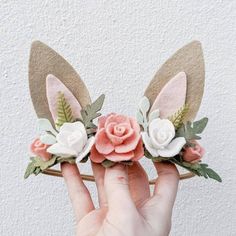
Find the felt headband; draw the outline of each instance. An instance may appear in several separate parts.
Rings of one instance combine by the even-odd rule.
[[[80,162],[85,162],[90,158],[94,163],[99,163],[108,168],[114,165],[118,162],[126,165],[130,165],[144,156],[154,161],[171,162],[185,169],[188,173],[180,175],[180,179],[190,178],[196,175],[221,181],[220,176],[201,161],[204,150],[197,141],[207,124],[208,119],[204,118],[197,121],[193,121],[200,106],[204,88],[204,63],[201,42],[193,41],[179,50],[169,59],[162,66],[151,81],[138,105],[136,118],[113,113],[102,117],[100,112],[102,108],[105,96],[101,95],[96,101],[91,102],[89,92],[77,73],[67,61],[53,50],[43,43],[37,41],[32,43],[29,66],[29,82],[32,101],[38,117],[39,135],[30,146],[31,160],[25,172],[25,179],[31,174],[36,175],[40,173],[57,176],[62,176],[60,171],[50,168],[58,163],[67,162],[71,163]],[[94,177],[89,175],[82,175],[83,180],[94,181]],[[156,180],[149,180],[152,185]]]

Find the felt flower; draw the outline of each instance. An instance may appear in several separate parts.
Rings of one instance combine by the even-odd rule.
[[[51,156],[52,156],[50,152],[49,154],[47,151],[47,149],[50,145],[45,144],[41,142],[39,138],[38,138],[33,141],[33,142],[30,146],[30,150],[32,153],[33,154],[40,157],[43,161],[47,161],[50,160]]]
[[[77,157],[78,161],[82,160],[89,152],[94,142],[94,138],[93,136],[88,139],[87,135],[86,130],[82,122],[78,121],[77,122],[71,123],[64,123],[60,128],[59,132],[56,136],[56,138],[57,142],[48,148],[47,151],[53,154],[63,157],[69,157],[73,156]]]
[[[156,118],[151,121],[148,127],[148,132],[142,132],[142,137],[146,148],[150,154],[154,157],[158,157],[159,156],[168,158],[166,157],[172,157],[178,154],[186,142],[185,138],[181,137],[174,138],[175,136],[175,130],[174,126],[170,120],[166,119],[164,119]]]
[[[97,132],[95,138],[95,143],[91,150],[90,157],[93,162],[97,163],[101,163],[106,159],[114,162],[129,161],[136,161],[143,157],[144,153],[141,137],[140,131],[140,127],[135,119],[127,116],[115,114],[114,113],[107,116],[101,117],[98,121],[98,127]]]
[[[183,153],[183,158],[186,162],[195,163],[199,161],[200,161],[200,160],[203,156],[205,152],[204,148],[200,146],[198,142],[194,141],[193,142],[194,146],[192,147],[186,147]]]

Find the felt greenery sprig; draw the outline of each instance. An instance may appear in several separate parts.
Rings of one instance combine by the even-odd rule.
[[[102,114],[98,112],[102,109],[105,96],[102,95],[94,102],[82,109],[80,118],[73,117],[73,113],[70,105],[62,92],[58,92],[57,103],[57,118],[55,122],[56,130],[48,119],[42,118],[38,119],[38,127],[40,135],[31,145],[31,151],[33,155],[30,159],[31,161],[28,165],[24,177],[27,178],[32,174],[38,175],[38,174],[55,165],[64,162],[75,163],[76,159],[80,162],[86,162],[91,148],[94,143],[94,135],[97,127],[93,121]]]
[[[57,105],[57,119],[55,123],[55,124],[58,130],[64,123],[69,122],[69,123],[74,122],[74,118],[72,112],[72,110],[63,93],[62,92],[58,92]]]
[[[206,164],[201,162],[201,159],[204,153],[204,149],[195,141],[201,139],[200,135],[204,130],[208,122],[208,118],[205,117],[197,121],[191,122],[190,121],[184,122],[185,116],[188,110],[187,104],[182,107],[173,115],[167,119],[160,118],[159,114],[160,114],[159,110],[155,110],[149,113],[150,105],[149,98],[143,97],[139,104],[136,118],[141,127],[143,128],[142,137],[144,144],[144,148],[145,156],[155,162],[167,161],[176,164],[198,176],[202,176],[206,178],[211,178],[219,182],[222,181],[219,175]]]
[[[99,112],[102,107],[104,102],[105,96],[104,94],[103,94],[96,99],[92,104],[88,104],[85,108],[81,110],[82,121],[84,124],[86,128],[88,134],[92,134],[96,132],[96,130],[97,126],[94,124],[93,120],[102,115]]]

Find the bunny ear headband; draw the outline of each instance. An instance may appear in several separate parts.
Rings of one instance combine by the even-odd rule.
[[[69,63],[53,50],[41,42],[37,41],[32,44],[29,67],[29,81],[31,96],[38,119],[38,136],[30,146],[31,160],[25,172],[25,178],[32,174],[38,175],[40,173],[56,176],[62,176],[60,171],[52,168],[56,164],[64,162],[74,163],[79,162],[86,162],[89,158],[92,162],[99,163],[108,169],[118,162],[126,165],[130,165],[144,157],[154,162],[171,162],[185,169],[186,173],[180,175],[181,179],[191,178],[196,175],[214,179],[221,182],[220,176],[201,161],[204,151],[197,140],[201,139],[200,135],[206,127],[208,119],[204,118],[197,121],[193,121],[200,106],[204,88],[204,63],[202,50],[200,42],[194,41],[179,50],[162,66],[148,86],[143,97],[138,104],[136,117],[130,117],[123,115],[112,113],[102,117],[100,112],[102,108],[105,96],[101,95],[92,103],[88,90],[79,76]],[[84,180],[94,181],[94,177],[89,175],[81,175]],[[155,180],[150,180],[150,184],[154,184]]]

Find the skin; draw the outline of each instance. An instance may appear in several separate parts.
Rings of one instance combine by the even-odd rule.
[[[76,235],[79,236],[162,236],[168,235],[171,227],[171,219],[172,211],[177,191],[179,179],[179,174],[175,166],[171,164],[161,163],[155,163],[154,165],[158,173],[158,178],[156,182],[153,195],[150,191],[147,174],[139,163],[135,162],[132,166],[125,166],[121,164],[117,164],[113,167],[104,169],[101,165],[92,163],[93,172],[96,180],[99,202],[99,208],[95,209],[89,192],[82,180],[77,165],[71,164],[63,163],[61,167],[75,214],[76,222]]]

